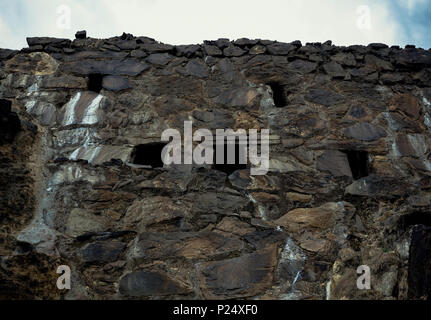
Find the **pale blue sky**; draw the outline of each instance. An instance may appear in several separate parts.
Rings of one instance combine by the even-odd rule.
[[[174,44],[190,44],[223,37],[234,39],[242,37],[271,39],[288,42],[299,39],[304,42],[313,42],[331,40],[337,45],[366,44],[373,42],[381,42],[400,45],[413,44],[427,49],[431,47],[431,0],[220,0],[216,1],[198,0],[16,0],[0,0],[0,47],[18,49],[26,46],[25,37],[30,36],[49,36],[74,38],[75,31],[86,29],[89,36],[101,38],[119,35],[123,32],[153,37],[162,42]]]

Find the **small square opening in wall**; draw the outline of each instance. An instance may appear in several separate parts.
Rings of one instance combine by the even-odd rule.
[[[102,90],[103,75],[101,74],[91,74],[89,75],[88,84],[88,90],[91,91],[98,93]]]
[[[267,84],[271,89],[273,93],[273,97],[274,103],[276,107],[281,108],[285,107],[288,104],[285,91],[284,86],[277,82],[271,82]]]
[[[243,156],[245,153],[245,160],[247,156],[246,151],[247,146],[239,144],[229,145],[226,142],[222,147],[224,151],[222,152],[225,154],[218,156],[218,151],[217,144],[214,148],[214,157],[212,169],[216,170],[221,171],[227,174],[228,176],[238,170],[242,170],[247,169],[247,161],[245,161]],[[233,163],[229,163],[228,153],[230,149],[236,151],[235,152],[231,159]],[[223,159],[223,163],[217,163],[218,158]],[[230,148],[234,147],[233,149]]]
[[[350,168],[352,173],[353,179],[357,180],[368,176],[369,174],[369,155],[367,151],[351,150],[340,150],[347,155],[348,160]]]
[[[131,163],[138,165],[150,166],[153,168],[161,168],[165,165],[162,160],[162,151],[166,144],[164,143],[150,143],[148,144],[144,144],[136,146],[133,150],[131,156]]]

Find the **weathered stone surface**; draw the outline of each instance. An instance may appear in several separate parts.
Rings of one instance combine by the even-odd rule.
[[[233,45],[229,45],[223,50],[223,54],[227,57],[238,57],[243,55],[244,53],[245,55],[245,51],[239,47]]]
[[[5,70],[11,72],[18,72],[26,74],[39,75],[47,75],[54,74],[58,68],[59,63],[49,55],[40,51],[35,53],[25,54],[19,54],[15,56],[11,59],[5,62]]]
[[[75,37],[77,39],[83,39],[87,38],[87,33],[84,29],[83,31],[80,31],[76,32]]]
[[[157,224],[166,223],[170,221],[173,222],[185,217],[187,214],[187,208],[174,203],[173,201],[166,197],[154,197],[143,200],[135,200],[133,204],[128,208],[123,221],[125,228],[136,228],[143,231],[147,228]]]
[[[203,48],[206,55],[211,56],[221,56],[223,54],[221,50],[216,46],[212,45],[204,45]]]
[[[372,82],[376,82],[378,79],[378,73],[372,68],[368,67],[365,67],[356,69],[350,71],[350,74],[353,80],[357,81]]]
[[[302,74],[307,74],[312,72],[316,70],[318,65],[316,63],[298,59],[294,61],[290,63],[289,62],[288,68],[290,71],[295,72]]]
[[[272,275],[276,262],[276,251],[274,247],[269,249],[259,252],[224,261],[209,263],[203,267],[201,283],[201,289],[204,293],[204,298],[215,299],[219,299],[228,296],[238,298],[249,297],[264,293],[271,285],[273,279]]]
[[[26,39],[29,46],[43,45],[41,46],[49,45],[61,47],[70,45],[71,41],[72,40],[66,39],[57,38],[45,37],[30,37]]]
[[[55,126],[57,118],[57,112],[56,107],[52,104],[44,102],[38,102],[34,100],[30,101],[26,104],[26,110],[28,113],[33,115],[37,117],[41,125],[46,126]]]
[[[293,232],[297,232],[304,229],[328,229],[333,227],[336,223],[337,215],[344,213],[344,206],[342,202],[338,203],[328,203],[318,208],[306,208],[296,209],[289,212],[279,219],[273,222],[276,224],[288,230]]]
[[[338,53],[331,57],[332,60],[337,62],[342,65],[350,67],[355,67],[357,64],[355,57],[352,53]]]
[[[108,225],[108,221],[102,217],[96,215],[86,210],[82,209],[73,209],[70,213],[67,222],[67,226],[66,233],[71,236],[80,236],[85,234],[94,232],[98,232],[106,230]]]
[[[209,70],[208,72],[208,67],[199,59],[196,59],[192,60],[187,64],[186,69],[187,74],[200,78],[205,78],[208,76]]]
[[[116,76],[105,76],[103,79],[102,86],[104,89],[116,92],[124,90],[131,88],[131,85],[129,81],[126,77]]]
[[[3,60],[11,58],[13,56],[19,52],[16,50],[4,49],[0,49],[0,60]]]
[[[61,76],[59,77],[54,77],[44,78],[41,84],[41,88],[48,89],[58,89],[62,88],[69,89],[84,89],[88,86],[84,78],[69,76]]]
[[[146,41],[139,47],[142,49],[151,53],[164,53],[173,51],[175,47],[171,45],[168,44],[156,43]]]
[[[98,145],[92,146],[88,146],[84,145],[72,151],[68,158],[73,161],[85,160],[94,165],[100,165],[113,160],[121,160],[122,163],[124,163],[128,160],[133,149],[132,147],[124,146]]]
[[[249,224],[241,221],[237,218],[233,217],[226,217],[217,225],[217,229],[224,232],[233,234],[241,236],[251,233],[255,231],[255,228],[249,226]]]
[[[146,58],[148,55],[148,53],[143,50],[133,50],[131,53],[131,57],[134,58]]]
[[[140,235],[136,246],[133,250],[133,258],[138,261],[153,259],[162,259],[183,258],[193,260],[215,259],[216,258],[226,257],[233,253],[240,252],[244,247],[244,243],[237,238],[229,238],[214,232],[188,233],[183,232],[163,233],[144,233]]]
[[[215,102],[222,105],[230,107],[250,107],[254,99],[258,96],[258,92],[254,89],[250,88],[240,88],[238,89],[233,89],[228,91],[224,91],[222,94],[215,99]]]
[[[97,123],[100,121],[102,114],[101,106],[105,103],[106,98],[96,93],[90,92],[78,92],[62,109],[62,113],[61,124],[64,126],[81,124],[82,125],[92,125]]]
[[[383,177],[372,175],[371,176],[363,178],[354,182],[346,188],[346,193],[359,196],[372,197],[390,197],[388,198],[398,197],[406,194],[407,193],[412,192],[412,187],[405,183],[395,183],[396,179],[387,177]]]
[[[242,38],[235,40],[233,43],[236,45],[241,47],[252,46],[256,45],[259,41],[260,40],[255,39],[251,40],[253,39],[243,38]]]
[[[121,52],[103,51],[94,51],[90,50],[92,51],[82,51],[74,53],[70,55],[65,56],[64,59],[65,62],[73,62],[85,60],[90,59],[95,60],[104,59],[108,59],[108,63],[110,59],[123,59],[127,57],[129,53],[125,52]]]
[[[125,249],[126,245],[120,242],[115,241],[113,242],[97,242],[91,243],[83,247],[80,251],[80,256],[82,260],[87,263],[103,263],[116,261],[123,250]]]
[[[157,296],[184,295],[190,293],[191,290],[183,286],[176,281],[169,278],[165,273],[150,271],[137,271],[125,275],[120,281],[120,292],[122,295],[134,297]]]
[[[147,57],[146,61],[154,65],[157,65],[162,66],[168,64],[173,58],[172,56],[167,53],[154,53]]]
[[[332,91],[331,91],[324,89],[311,89],[309,93],[305,95],[305,99],[311,102],[323,105],[327,107],[330,107],[339,103],[343,102],[345,98],[341,95]]]
[[[286,43],[274,43],[267,46],[267,52],[273,55],[287,55],[291,52],[295,50],[296,48],[294,45]]]
[[[176,46],[175,49],[177,56],[184,56],[188,58],[190,58],[197,54],[198,52],[201,48],[199,45],[179,45],[181,46]]]
[[[132,40],[125,40],[116,42],[115,45],[121,50],[134,50],[136,49],[138,45],[136,41],[137,40],[130,39]]]
[[[72,73],[70,74],[85,76],[91,74],[115,75],[134,76],[138,75],[145,71],[149,69],[148,65],[142,62],[139,62],[133,59],[127,59],[125,60],[110,60],[106,61],[92,60],[82,60],[74,62],[68,62],[63,64],[61,68],[63,72]]]
[[[253,55],[264,54],[267,50],[268,49],[264,46],[260,45],[256,45],[254,46],[249,50],[249,54]]]
[[[395,84],[401,82],[403,82],[405,78],[402,74],[396,73],[383,73],[380,78],[384,84]]]
[[[372,68],[380,72],[383,71],[393,71],[394,68],[393,68],[392,64],[388,61],[386,61],[377,57],[373,55],[366,55],[365,58],[365,63],[367,66]]]
[[[417,134],[410,134],[408,135],[402,134],[396,136],[396,145],[397,149],[401,156],[405,157],[408,156],[415,157],[417,158],[423,156],[429,152],[429,144],[425,136]]]
[[[317,163],[317,170],[328,171],[333,175],[336,176],[345,176],[352,177],[352,174],[346,154],[342,152],[335,150],[331,150],[329,151],[325,151],[322,156],[318,158]]]
[[[286,199],[293,202],[309,203],[312,199],[312,196],[310,195],[301,194],[299,193],[290,192],[286,193]]]
[[[385,252],[379,248],[368,247],[359,255],[354,251],[348,248],[340,250],[340,258],[335,262],[332,270],[333,274],[330,282],[328,286],[328,298],[332,300],[345,299],[351,296],[355,296],[355,299],[368,299],[365,297],[370,296],[374,299],[390,299],[397,283],[397,279],[399,275],[398,268],[399,261],[396,252]],[[380,270],[374,277],[374,284],[366,294],[362,291],[357,289],[356,281],[352,281],[348,278],[356,275],[356,268],[352,268],[351,264],[363,263],[370,267],[370,270]]]
[[[366,141],[373,141],[381,138],[386,136],[387,134],[384,129],[379,126],[375,126],[371,124],[364,122],[360,122],[362,123],[357,124],[346,129],[345,128],[344,134],[349,137],[355,139]]]
[[[323,66],[324,69],[327,74],[334,78],[345,78],[346,74],[346,73],[342,67],[341,66],[341,65],[334,61],[328,63]]]
[[[408,49],[400,51],[398,54],[395,55],[394,60],[395,58],[395,63],[404,66],[427,66],[427,67],[431,66],[431,52],[421,49]]]
[[[402,112],[408,116],[409,117],[415,120],[418,119],[422,108],[421,107],[419,100],[414,96],[410,94],[399,94],[394,96],[391,100],[391,104],[390,109],[394,110],[398,110]]]
[[[193,211],[197,214],[205,214],[212,213],[222,215],[236,215],[249,204],[250,200],[242,197],[238,195],[234,195],[222,193],[206,192],[206,193],[198,195],[193,204]]]

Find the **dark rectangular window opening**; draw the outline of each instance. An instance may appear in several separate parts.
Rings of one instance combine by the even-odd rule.
[[[11,111],[12,109],[12,101],[4,99],[0,99],[0,144],[13,142],[16,135],[21,129],[21,122],[17,114]]]
[[[425,299],[431,302],[431,250],[429,249],[431,246],[431,228],[423,225],[418,225],[413,228],[411,236],[408,267],[408,298],[412,300],[418,300]]]
[[[354,181],[368,176],[369,174],[369,162],[368,157],[369,159],[368,153],[367,151],[349,150],[340,150],[343,152],[347,155],[348,160]]]
[[[212,168],[215,170],[221,171],[227,174],[228,176],[235,172],[235,171],[248,169],[247,168],[247,164],[241,164],[240,161],[240,148],[242,148],[247,147],[239,144],[238,143],[234,145],[235,149],[235,159],[234,164],[229,164],[228,161],[228,145],[226,142],[224,145],[224,163],[222,164],[217,164],[217,146],[214,147],[214,157],[213,164]]]
[[[136,146],[134,148],[131,155],[131,163],[138,165],[150,166],[153,168],[161,168],[165,165],[162,160],[162,151],[166,144],[164,143],[150,143],[148,144],[144,144]]]
[[[284,86],[277,82],[271,82],[266,85],[269,85],[273,93],[273,97],[274,103],[276,107],[281,108],[285,107],[288,104],[285,91]]]
[[[89,75],[88,84],[88,90],[91,91],[98,93],[100,93],[102,89],[103,75],[101,74],[91,74]]]
[[[431,213],[425,212],[411,212],[413,213],[403,215],[400,219],[399,221],[399,225],[401,229],[407,229],[412,226],[422,225],[424,226],[431,227]]]

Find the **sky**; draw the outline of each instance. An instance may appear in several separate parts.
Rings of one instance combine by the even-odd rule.
[[[106,38],[120,35],[124,32],[139,36],[149,36],[161,42],[172,44],[195,44],[220,38],[238,39],[243,37],[276,40],[284,42],[300,40],[304,43],[331,40],[337,45],[367,44],[376,42],[403,46],[411,44],[427,49],[431,48],[431,0],[212,0],[19,0],[0,0],[0,48],[20,49],[27,46],[25,37],[36,36],[48,36],[74,39],[75,31],[87,29],[87,35],[96,38]]]

